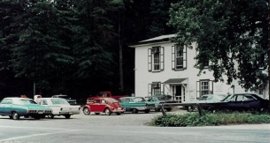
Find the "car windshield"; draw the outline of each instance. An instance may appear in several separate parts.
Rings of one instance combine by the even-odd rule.
[[[229,95],[225,97],[222,101],[230,101],[232,97],[232,95]]]
[[[30,99],[21,99],[17,100],[14,100],[15,105],[16,104],[23,105],[38,104],[36,102]]]
[[[139,98],[134,98],[133,101],[136,102],[144,102],[146,100],[143,98],[137,97]]]
[[[69,105],[69,103],[64,99],[51,99],[52,104],[63,105]]]
[[[227,95],[221,94],[216,94],[218,95],[211,94],[207,94],[209,95],[204,95],[197,99],[200,100],[214,100],[217,101],[215,100],[219,101],[223,100],[226,96]]]
[[[56,95],[54,96],[58,98],[70,99],[72,98],[66,95]]]

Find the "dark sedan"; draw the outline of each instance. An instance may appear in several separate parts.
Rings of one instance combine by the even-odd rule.
[[[265,111],[268,107],[268,103],[269,101],[262,98],[256,94],[254,93],[241,93],[237,94],[229,95],[219,103],[200,104],[203,109],[214,111],[218,110],[229,111]]]

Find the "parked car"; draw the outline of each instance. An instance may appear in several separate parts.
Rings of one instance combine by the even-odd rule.
[[[172,106],[166,105],[167,104],[163,105],[161,104],[168,103],[173,103],[172,98],[172,96],[168,95],[160,95],[156,96],[152,96],[146,97],[147,103],[150,104],[154,104],[155,106],[155,111],[161,111],[162,105],[163,107],[166,111],[170,111],[172,110]]]
[[[50,108],[39,105],[33,100],[28,98],[24,98],[15,97],[11,98],[4,98],[0,103],[0,115],[4,116],[8,116],[12,119],[16,120],[20,119],[21,116],[23,116],[27,118],[30,117],[34,117],[32,118],[39,119],[45,117],[46,115],[50,115],[52,112],[52,110]]]
[[[107,97],[96,97],[89,100],[88,100],[86,105],[83,108],[83,113],[86,115],[90,115],[91,111],[92,112],[96,114],[105,113],[107,115],[111,115],[112,113],[116,113],[117,115],[121,115],[121,113],[124,113],[124,109],[121,106],[119,102],[115,99]]]
[[[79,114],[80,112],[80,106],[72,105],[69,104],[66,99],[60,98],[38,98],[36,102],[41,105],[48,107],[52,109],[52,114],[49,116],[52,118],[54,118],[54,116],[66,116],[64,117],[68,119],[72,116],[70,115]]]
[[[122,107],[126,110],[124,111],[131,111],[133,113],[139,113],[137,112],[142,111],[146,113],[149,113],[151,109],[155,109],[155,104],[153,103],[147,103],[147,101],[142,97],[123,97],[119,99]]]
[[[212,110],[238,111],[263,111],[267,109],[268,107],[268,103],[269,101],[262,98],[258,95],[254,93],[239,93],[237,94],[229,95],[224,99],[220,102],[216,103],[209,103],[203,104],[200,106],[204,109],[214,111]]]
[[[113,98],[117,100],[119,100],[119,98],[123,97],[127,97],[128,95],[123,94],[119,95],[121,94],[115,94],[117,95],[114,94],[110,91],[101,91],[97,93],[97,94],[93,96],[89,96],[87,99],[87,100],[91,100],[92,98],[101,97],[108,97]]]
[[[72,99],[70,96],[66,95],[58,94],[60,95],[53,95],[52,98],[62,98],[66,100],[67,100],[67,102],[71,105],[77,105],[77,100],[76,99]]]
[[[197,104],[202,103],[200,104],[207,103],[213,103],[224,102],[222,101],[227,95],[225,94],[208,94],[204,95],[200,96],[202,97],[197,98],[197,100],[189,104],[187,104],[183,107],[188,111],[193,111],[197,110]]]

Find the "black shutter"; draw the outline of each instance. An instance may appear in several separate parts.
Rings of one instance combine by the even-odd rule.
[[[160,47],[160,71],[163,71],[164,69],[164,47]]]
[[[183,51],[183,69],[186,69],[187,67],[187,48],[188,47],[184,46]]]
[[[148,50],[148,71],[151,72],[152,70],[152,50],[150,47]]]
[[[175,46],[172,46],[172,64],[171,62],[172,66],[172,70],[175,70]]]

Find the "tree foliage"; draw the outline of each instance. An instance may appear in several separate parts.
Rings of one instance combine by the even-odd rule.
[[[151,0],[147,1],[143,0],[0,0],[0,95],[11,96],[16,96],[21,93],[32,95],[33,83],[36,83],[36,90],[41,92],[45,95],[64,93],[72,95],[85,96],[100,90],[112,90],[117,91],[119,88],[119,55],[118,48],[120,43],[123,50],[123,79],[130,94],[133,90],[134,78],[133,74],[134,62],[133,50],[127,46],[142,39],[163,34],[173,33],[171,28],[166,25],[169,18],[167,14],[171,3],[178,0]]]
[[[267,0],[227,0],[223,1],[217,0],[183,0],[175,4],[174,4],[170,10],[170,19],[169,24],[176,28],[178,32],[176,40],[178,44],[182,46],[187,45],[191,45],[192,42],[196,42],[199,53],[196,58],[198,62],[196,65],[202,70],[209,59],[209,68],[214,71],[214,76],[216,80],[224,80],[222,74],[224,73],[228,78],[227,82],[230,83],[235,79],[239,79],[241,84],[246,88],[264,88],[267,81],[267,76],[264,72],[268,67],[267,59],[269,52],[267,46],[268,30],[267,15],[268,17],[269,4]]]

